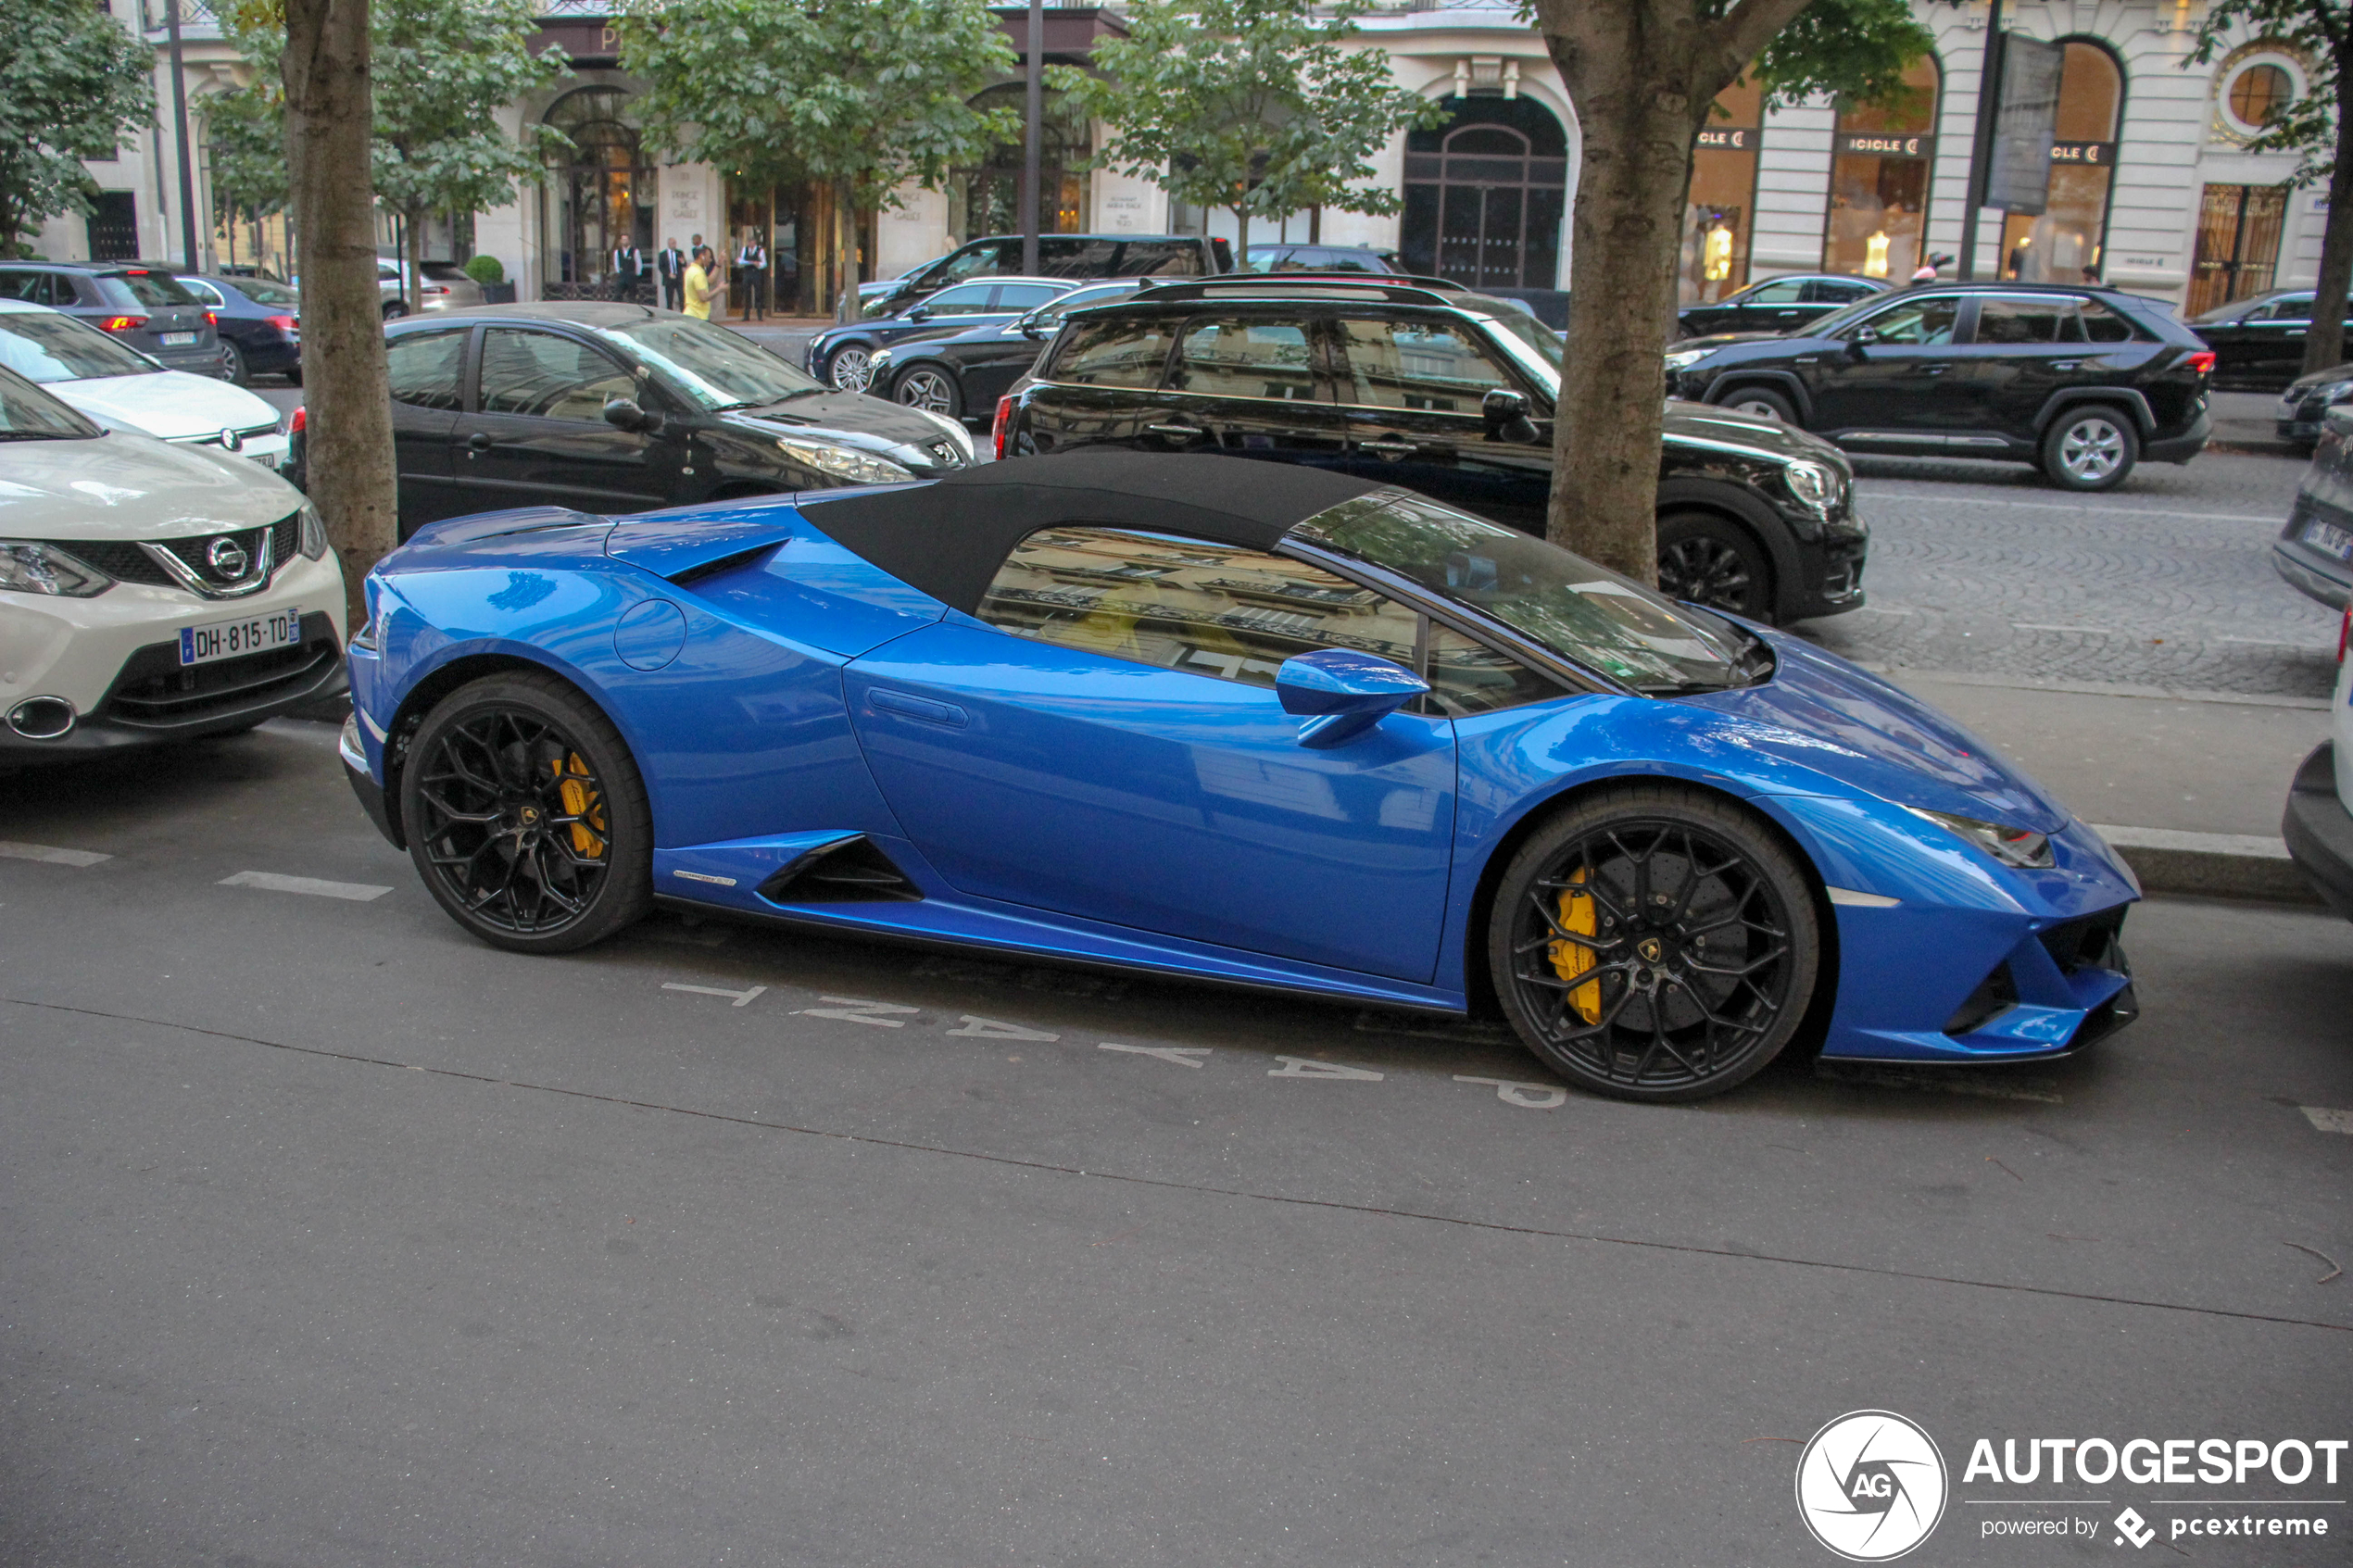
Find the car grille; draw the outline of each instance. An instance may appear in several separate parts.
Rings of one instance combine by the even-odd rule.
[[[240,445],[247,442],[271,436],[277,433],[279,426],[274,421],[234,431]],[[208,436],[189,440],[183,445],[218,446],[223,445],[220,434],[217,433]]]
[[[120,582],[168,586],[175,582],[166,568],[134,542],[60,542],[57,547]]]
[[[274,696],[298,691],[316,681],[340,656],[329,616],[321,611],[302,617],[303,642],[297,646],[185,668],[179,665],[179,643],[155,644],[140,649],[127,660],[105,703],[107,717],[127,725],[153,728],[177,727],[263,704]]]
[[[225,575],[211,565],[209,552],[214,541],[226,538],[235,543],[249,561],[258,561],[265,538],[269,544],[272,576],[297,554],[300,537],[300,516],[298,512],[266,526],[151,542],[182,563],[201,582],[217,588],[250,584],[250,576]],[[53,546],[120,582],[162,586],[179,586],[175,576],[141,544],[122,541],[56,541]]]
[[[2039,934],[2040,939],[2061,972],[2070,974],[2085,968],[2096,968],[2127,974],[2131,972],[2120,944],[2120,933],[2127,909],[2120,907],[2054,926]]]

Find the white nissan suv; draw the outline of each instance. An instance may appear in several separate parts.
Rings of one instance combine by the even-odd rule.
[[[346,689],[342,653],[346,614],[344,580],[317,512],[296,489],[262,467],[213,447],[185,446],[101,426],[19,375],[0,368],[0,769],[242,730],[296,706]]]

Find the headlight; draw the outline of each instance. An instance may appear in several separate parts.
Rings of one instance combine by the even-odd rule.
[[[1914,807],[1905,808],[1912,813],[1944,829],[2006,864],[2023,869],[2051,869],[2056,862],[2046,834],[2006,824],[1994,823]]]
[[[0,590],[59,596],[92,597],[112,585],[113,580],[50,545],[39,542],[0,540]]]
[[[329,550],[329,542],[322,516],[314,504],[306,504],[300,513],[298,550],[303,557],[315,560],[322,558]]]
[[[1666,370],[1671,373],[1682,370],[1706,358],[1714,351],[1707,348],[1692,348],[1673,351],[1667,354],[1664,362]]]
[[[1843,485],[1838,472],[1828,465],[1806,459],[1793,459],[1784,465],[1785,481],[1793,495],[1803,505],[1818,515],[1827,518],[1841,499]]]
[[[849,448],[789,438],[778,438],[775,445],[787,458],[821,472],[854,483],[885,483],[905,482],[915,478],[910,470],[887,459]]]

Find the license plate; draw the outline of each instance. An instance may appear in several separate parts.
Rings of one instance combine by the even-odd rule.
[[[2317,549],[2343,560],[2353,562],[2353,531],[2324,521],[2315,521],[2307,523],[2301,534],[2302,542]]]
[[[180,664],[185,667],[295,646],[300,642],[300,609],[290,608],[252,618],[219,621],[182,628],[180,634]]]
[[[194,332],[168,332],[160,334],[159,341],[163,346],[178,346],[192,345],[196,340],[198,334]]]

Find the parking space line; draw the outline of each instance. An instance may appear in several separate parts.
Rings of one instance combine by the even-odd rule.
[[[2298,1108],[2318,1131],[2353,1135],[2353,1110],[2303,1106]]]
[[[251,887],[262,890],[331,897],[351,901],[371,901],[392,891],[390,886],[355,884],[246,870],[224,878],[217,885]]]
[[[679,983],[663,983],[661,988],[682,992],[728,997],[735,1008],[743,1008],[767,990],[765,985],[754,985],[745,991],[736,991],[724,988]]]
[[[1180,1066],[1198,1069],[1204,1065],[1202,1059],[1210,1053],[1211,1047],[1144,1047],[1107,1042],[1099,1043],[1100,1049],[1151,1057]]]
[[[9,841],[0,841],[0,857],[81,868],[94,865],[114,858],[108,854]]]
[[[1385,1075],[1378,1072],[1338,1063],[1277,1054],[1275,1059],[1285,1065],[1267,1072],[1268,1076],[1330,1080],[1381,1081]]]

